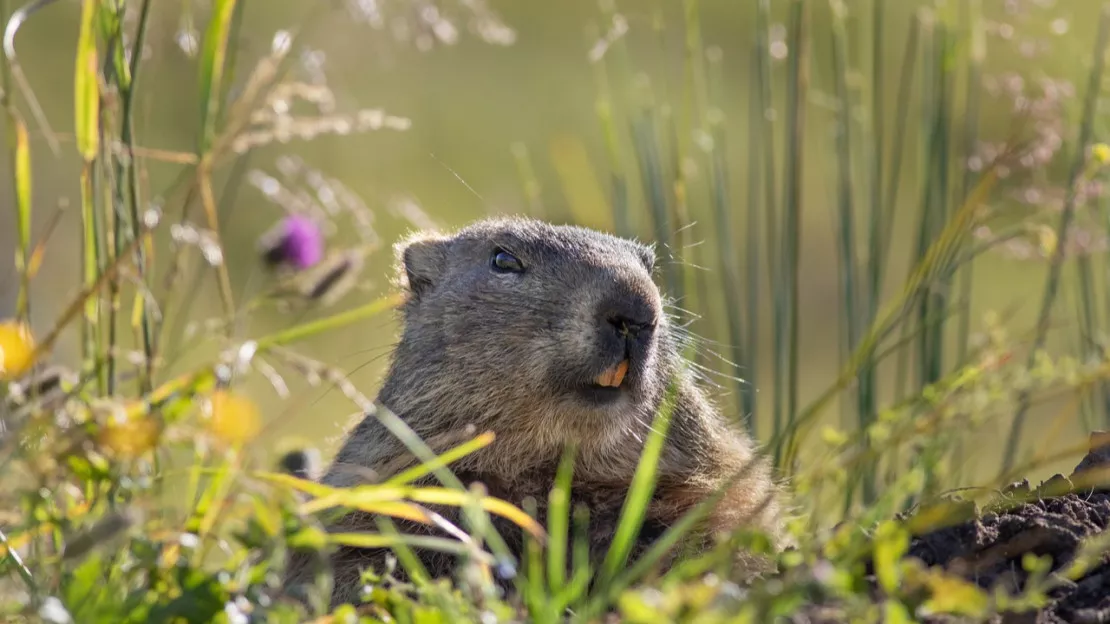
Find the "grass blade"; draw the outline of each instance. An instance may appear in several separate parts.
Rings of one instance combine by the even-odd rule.
[[[573,468],[576,455],[576,448],[568,445],[557,469],[554,486],[549,494],[547,515],[548,525],[548,576],[551,593],[558,593],[562,590],[566,581],[567,563],[567,547],[569,539],[570,502]]]
[[[680,302],[683,298],[683,282],[677,258],[673,257],[676,251],[671,235],[675,230],[672,224],[659,146],[655,119],[650,108],[645,108],[641,115],[632,122],[632,136],[640,168],[640,172],[652,219],[654,239],[670,257],[663,258],[664,268],[663,273],[668,294]]]
[[[134,44],[130,54],[130,65],[122,78],[126,80],[122,86],[122,110],[120,138],[124,149],[130,158],[117,160],[116,182],[120,187],[117,195],[127,195],[132,229],[130,236],[137,240],[141,235],[141,220],[139,208],[140,197],[138,168],[133,155],[134,143],[134,97],[139,76],[152,0],[143,0],[140,10],[138,25]],[[136,302],[139,329],[145,361],[139,385],[139,392],[147,392],[152,383],[154,360],[154,340],[155,330],[152,325],[151,301],[144,297],[140,300],[137,295]],[[143,244],[136,248],[136,263],[139,277],[143,284],[147,283],[147,265],[146,254]],[[122,235],[117,240],[117,245],[122,245]],[[123,53],[121,36],[119,46]]]
[[[910,100],[915,82],[916,61],[921,25],[919,19],[915,18],[910,21],[910,30],[907,38],[899,71],[900,77],[896,98],[895,110],[897,114],[894,136],[891,147],[889,177],[883,186],[885,191],[881,219],[878,260],[873,266],[872,285],[872,318],[878,305],[880,285],[884,276],[884,269],[893,232],[894,211],[900,186],[907,133]]]
[[[964,199],[972,185],[974,173],[969,165],[969,160],[973,154],[978,140],[980,82],[986,51],[985,35],[979,0],[965,0],[965,8],[967,12],[970,31],[970,47],[966,89],[965,118],[963,158],[961,164],[964,173],[959,192],[960,200]],[[973,267],[969,266],[962,273],[960,284],[960,297],[965,303],[965,309],[960,317],[957,342],[958,356],[957,363],[961,366],[966,358],[970,333],[971,312],[970,307],[973,279]]]
[[[616,5],[604,4],[602,9],[612,26],[612,32],[603,35],[606,45],[594,48],[600,52],[591,52],[589,60],[594,67],[594,76],[598,95],[595,101],[595,110],[603,136],[611,179],[611,207],[615,234],[628,238],[634,235],[634,229],[630,219],[629,206],[629,184],[624,155],[618,136],[613,93],[608,69],[609,49],[617,56],[618,72],[622,77],[627,74],[627,53],[623,39],[628,27],[625,17],[616,12]]]
[[[97,290],[98,280],[98,268],[99,242],[97,233],[96,216],[94,203],[93,172],[89,162],[82,168],[81,181],[81,220],[83,236],[82,241],[82,281],[85,292],[91,295]],[[98,298],[88,295],[83,302],[82,347],[82,357],[85,362],[92,362],[96,357],[97,331],[99,316]]]
[[[676,398],[676,388],[672,385],[668,390],[664,401],[654,418],[620,515],[618,525],[609,548],[602,562],[596,582],[599,596],[605,596],[609,585],[626,562],[632,550],[635,538],[642,525],[654,491],[656,474],[665,439],[669,428]]]
[[[10,118],[15,130],[14,163],[14,183],[16,194],[16,217],[17,239],[16,267],[20,275],[20,289],[17,302],[17,312],[22,321],[30,321],[30,269],[32,204],[31,197],[32,187],[30,151],[27,129],[20,118]]]
[[[773,93],[771,81],[770,34],[770,0],[760,0],[757,7],[755,41],[755,60],[758,110],[753,119],[752,133],[754,150],[751,157],[762,151],[764,172],[766,241],[767,249],[768,282],[771,290],[772,377],[775,381],[772,393],[773,437],[777,440],[786,427],[786,350],[785,345],[788,322],[788,290],[783,271],[783,225],[779,223],[778,200],[776,189],[775,142],[773,124]],[[763,146],[755,145],[757,135],[763,139]],[[780,449],[774,448],[776,455]]]
[[[630,566],[616,578],[610,587],[609,598],[614,601],[621,592],[645,575],[657,561],[661,560],[670,550],[676,546],[709,514],[735,483],[749,474],[755,463],[750,461],[734,474],[720,484],[712,493],[683,515],[673,524]]]
[[[855,196],[852,175],[852,111],[854,107],[849,89],[850,71],[848,55],[848,39],[846,23],[847,8],[841,0],[830,0],[833,72],[837,105],[835,138],[836,142],[838,212],[838,231],[842,312],[842,342],[849,354],[855,349],[859,340],[861,318],[857,273]],[[872,388],[870,363],[865,363],[861,372],[854,406],[860,428],[865,428],[871,416],[868,396]],[[865,468],[853,474],[863,482],[864,501],[869,502],[873,492],[873,471]],[[873,239],[878,231],[876,221],[873,217],[870,222]],[[855,489],[853,483],[846,489],[849,502]],[[872,201],[878,201],[874,195]]]
[[[400,533],[388,534],[359,533],[329,533],[327,537],[329,543],[365,549],[384,548],[394,548],[399,544],[463,556],[472,556],[476,554],[474,548],[467,544],[450,539]]]
[[[277,346],[282,346],[311,337],[326,331],[330,331],[377,315],[401,303],[401,295],[394,294],[382,297],[362,306],[320,319],[300,324],[262,338],[257,341],[258,348],[261,350]]]
[[[748,419],[753,436],[758,434],[756,411],[756,390],[758,383],[756,368],[760,351],[760,286],[761,234],[760,229],[761,165],[769,168],[773,166],[772,162],[762,163],[757,156],[761,142],[762,119],[764,106],[761,97],[749,104],[749,133],[747,182],[748,188],[745,242],[746,250],[746,273],[743,288],[748,295],[746,299],[745,329],[742,358],[738,360],[746,382],[741,398],[741,409],[744,417]],[[750,89],[755,93],[759,93],[759,72],[753,65]],[[758,53],[752,57],[758,59]]]
[[[787,118],[783,210],[784,221],[780,248],[783,271],[785,311],[787,318],[785,329],[785,344],[778,345],[784,352],[784,370],[777,371],[781,382],[776,383],[776,390],[785,393],[785,419],[792,425],[798,414],[798,396],[800,349],[800,269],[802,200],[805,125],[809,86],[809,3],[804,0],[793,0],[790,9],[790,36],[794,50],[789,59],[787,85]]]
[[[197,184],[207,220],[207,225],[218,245],[222,246],[216,203],[212,189],[210,151],[216,137],[216,123],[219,114],[223,77],[226,68],[227,46],[237,0],[215,0],[204,40],[204,44],[200,62],[200,81],[199,88],[201,99],[200,135],[197,153],[201,161],[197,169]],[[231,318],[235,310],[232,290],[226,265],[221,262],[217,269],[220,291],[226,317]]]
[[[99,148],[99,113],[98,55],[93,27],[99,4],[96,0],[83,0],[75,72],[75,128],[77,147],[85,162],[90,162],[95,159]]]
[[[493,443],[495,437],[493,432],[486,432],[469,441],[441,454],[432,462],[423,462],[390,478],[383,483],[386,485],[404,485],[430,474],[439,468],[444,467]]]
[[[200,61],[200,80],[199,87],[201,110],[201,118],[200,122],[201,134],[198,144],[198,155],[205,154],[214,141],[216,132],[215,125],[220,105],[219,98],[225,66],[227,51],[228,36],[237,0],[215,0],[210,20],[204,38],[204,45]]]
[[[741,297],[745,287],[740,268],[740,251],[735,243],[728,175],[726,137],[722,111],[715,106],[707,115],[708,132],[711,139],[709,151],[710,171],[710,202],[714,213],[717,232],[718,261],[722,269],[720,276],[725,305],[724,315],[727,325],[727,342],[731,348],[732,376],[736,385],[739,415],[747,430],[755,436],[754,405],[754,387],[749,377],[753,368],[744,366],[745,360],[754,360],[754,345],[746,344],[750,335],[744,328],[745,316],[754,317],[754,305],[750,303],[746,312]],[[720,57],[715,55],[710,60],[711,85],[715,91],[709,95],[713,101],[717,101],[716,87],[722,83],[720,76]],[[758,261],[758,248],[747,250],[748,262]],[[759,301],[753,291],[749,290],[749,299]],[[750,209],[749,218],[755,213]],[[749,271],[749,280],[753,277]]]
[[[546,534],[542,526],[530,516],[511,504],[503,500],[488,496],[479,499],[480,508],[484,511],[510,520],[525,530],[542,543],[546,540]],[[409,491],[407,497],[413,501],[430,504],[465,506],[473,496],[470,492],[444,488],[421,487]]]
[[[544,613],[543,605],[547,596],[544,585],[544,577],[541,545],[530,535],[525,535],[522,567],[526,572],[524,598],[531,611]],[[524,513],[533,518],[538,517],[537,503],[534,497],[528,497],[523,502]]]
[[[82,279],[85,289],[90,289],[97,281],[99,270],[100,247],[98,213],[95,208],[95,161],[99,147],[99,89],[96,39],[93,31],[94,21],[100,4],[94,0],[83,0],[74,81],[76,145],[83,160],[81,179],[82,224],[83,232]],[[89,363],[96,358],[98,340],[99,312],[98,299],[90,297],[85,301],[82,331],[83,359]]]

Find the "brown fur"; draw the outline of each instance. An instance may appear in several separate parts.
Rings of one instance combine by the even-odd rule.
[[[741,474],[700,530],[707,540],[715,532],[752,524],[780,540],[780,502],[768,467],[744,432],[721,417],[682,364],[680,350],[686,338],[664,312],[664,301],[652,280],[654,253],[645,245],[582,228],[511,218],[480,221],[451,236],[420,234],[397,245],[400,286],[408,296],[402,308],[404,331],[377,402],[402,418],[435,452],[441,452],[482,431],[493,430],[495,443],[451,466],[463,482],[481,481],[491,494],[518,505],[529,496],[543,504],[552,485],[557,464],[567,443],[578,445],[571,499],[589,506],[592,555],[601,556],[610,542],[646,437],[669,380],[676,379],[676,404],[658,470],[658,486],[636,546],[641,550],[683,514],[734,475]],[[364,483],[369,470],[382,479],[416,463],[404,446],[371,414],[352,430],[322,482],[338,487]],[[342,548],[330,559],[335,576],[331,605],[357,601],[360,567],[381,564],[385,553]],[[631,362],[622,397],[612,402],[591,402],[576,390],[622,358],[622,350]],[[617,336],[609,321],[615,315],[635,318],[654,326],[635,339]],[[491,266],[491,257],[500,248],[522,260],[524,273],[497,273]],[[450,574],[455,564],[452,556],[418,551],[432,574]],[[345,531],[377,528],[366,514],[351,514],[335,527]],[[293,561],[288,584],[307,581],[308,559],[300,555]],[[501,522],[495,524],[511,547],[520,549],[520,530]],[[447,518],[458,519],[451,509],[436,509]],[[404,530],[431,531],[416,524]]]

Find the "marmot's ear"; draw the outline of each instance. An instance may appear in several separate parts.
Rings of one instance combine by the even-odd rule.
[[[436,284],[447,267],[449,239],[437,234],[422,232],[406,239],[394,245],[399,266],[398,275],[401,287],[417,297]]]

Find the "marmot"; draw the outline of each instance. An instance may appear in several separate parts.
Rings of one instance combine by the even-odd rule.
[[[681,362],[685,335],[666,315],[663,297],[652,279],[656,260],[652,247],[589,229],[522,218],[497,218],[478,221],[450,236],[423,232],[396,244],[398,282],[404,293],[402,335],[377,401],[402,419],[438,454],[486,430],[496,433],[494,443],[450,466],[463,483],[483,482],[489,494],[519,505],[530,496],[542,507],[554,482],[556,468],[568,443],[577,445],[571,500],[588,505],[592,557],[605,555],[654,415],[672,379],[677,392],[669,431],[658,468],[656,490],[637,542],[637,552],[650,545],[667,527],[733,475],[741,474],[699,531],[704,537],[742,525],[758,527],[782,544],[780,490],[749,437],[719,414]],[[416,463],[406,447],[370,415],[351,431],[322,482],[345,487],[365,483],[369,472],[383,479]],[[361,568],[382,563],[385,552],[340,547],[331,557],[334,578],[331,605],[358,602]],[[432,575],[450,574],[457,559],[452,555],[416,551]],[[354,512],[332,527],[343,531],[378,530],[372,518]],[[293,557],[286,587],[308,580],[306,557]],[[495,525],[511,548],[521,548],[521,529],[507,523]],[[431,532],[428,527],[398,523],[398,529]],[[436,509],[448,518],[458,518],[456,508]],[[439,485],[432,476],[421,483]]]

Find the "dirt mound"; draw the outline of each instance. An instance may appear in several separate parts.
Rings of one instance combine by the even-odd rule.
[[[1057,475],[1033,491],[1025,481],[1010,486],[1004,494],[1029,501],[1014,508],[983,512],[977,519],[922,535],[912,541],[909,554],[932,566],[940,566],[986,588],[1000,585],[1019,592],[1028,577],[1020,562],[1025,553],[1052,557],[1052,572],[1060,570],[1074,561],[1083,540],[1106,530],[1110,525],[1110,487],[1084,487],[1084,483],[1107,482],[1104,474],[1110,467],[1110,433],[1096,433],[1091,436],[1091,451],[1076,468],[1070,479]],[[1037,613],[1008,614],[997,618],[997,622],[1038,624],[1073,623],[1110,623],[1110,556],[1105,556],[1077,582],[1066,581],[1049,593],[1053,601]],[[1049,493],[1068,491],[1072,492],[1056,495]]]
[[[1083,539],[1103,531],[1110,525],[1110,491],[1097,491],[1036,500],[1009,511],[985,514],[977,520],[939,530],[916,539],[911,544],[910,554],[930,566],[938,565],[986,588],[1002,585],[1015,592],[1023,588],[1027,577],[1020,560],[1025,553],[1052,556],[1052,571],[1059,570],[1072,562]],[[1104,557],[1102,562],[1077,583],[1066,582],[1049,593],[1053,602],[1038,613],[1011,614],[996,621],[1039,623],[1098,623],[1110,621],[1110,558]]]
[[[1025,553],[1051,557],[1051,572],[1060,572],[1074,562],[1085,540],[1110,528],[1110,485],[1095,485],[1110,483],[1110,431],[1091,435],[1091,450],[1069,477],[1058,475],[1034,489],[1025,480],[1007,487],[999,498],[979,511],[974,519],[935,530],[912,539],[908,555],[975,583],[986,590],[1001,586],[1016,594],[1024,588],[1029,576],[1021,564]],[[1103,554],[1100,559],[1091,562],[1084,576],[1074,582],[1057,575],[1049,575],[1056,585],[1048,594],[1050,602],[1037,611],[996,615],[989,621],[993,624],[1110,624],[1110,555]],[[796,624],[831,624],[846,621],[843,612],[834,604],[810,604],[790,619]],[[959,621],[947,618],[926,618],[926,622],[947,623]]]

